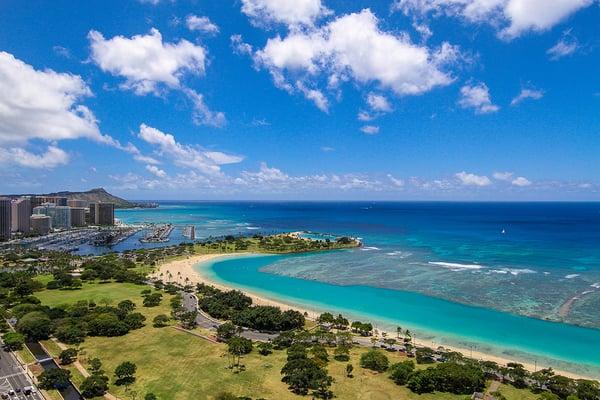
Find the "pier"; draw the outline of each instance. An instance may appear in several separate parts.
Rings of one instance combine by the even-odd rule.
[[[164,225],[159,225],[157,226],[143,238],[140,239],[140,242],[145,243],[162,243],[170,241],[169,237],[175,227],[171,224],[166,224]]]
[[[183,231],[183,236],[191,240],[195,240],[196,236],[195,235],[195,226],[193,225],[188,225],[190,226],[186,226]]]

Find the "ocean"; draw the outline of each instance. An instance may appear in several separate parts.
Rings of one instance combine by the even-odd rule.
[[[179,227],[173,234],[171,244],[187,240],[180,234],[184,225],[195,225],[198,238],[235,234],[269,233],[300,230],[358,237],[365,243],[361,249],[296,256],[259,257],[215,263],[212,268],[215,279],[283,299],[287,298],[318,309],[334,308],[356,317],[369,318],[387,327],[398,325],[411,328],[424,338],[438,344],[455,344],[530,361],[549,362],[561,368],[600,376],[600,203],[477,203],[421,202],[165,202],[157,209],[117,211],[117,217],[127,223],[152,222],[171,222]],[[144,246],[134,237],[116,246],[115,250]]]

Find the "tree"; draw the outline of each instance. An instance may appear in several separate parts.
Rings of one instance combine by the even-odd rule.
[[[144,398],[144,400],[157,400],[157,396],[152,393],[147,393]]]
[[[51,319],[44,313],[39,311],[35,311],[24,315],[17,323],[17,330],[25,335],[30,340],[35,341],[48,339],[51,332]]]
[[[197,326],[197,322],[198,312],[196,311],[188,311],[190,312],[185,312],[179,316],[183,327],[186,329],[193,329]]]
[[[158,314],[160,315],[155,316],[153,320],[153,326],[157,328],[159,328],[164,327],[168,325],[170,319],[167,315],[163,314]]]
[[[94,358],[89,361],[89,363],[91,374],[95,374],[100,375],[98,374],[103,374],[102,365],[102,361],[98,358]]]
[[[241,356],[250,353],[252,350],[252,341],[243,337],[235,336],[228,341],[228,353],[232,356],[232,360],[231,367],[239,366]]]
[[[370,369],[374,371],[381,372],[386,371],[389,365],[389,361],[386,355],[381,352],[377,350],[372,349],[361,355],[360,364],[362,368]]]
[[[77,358],[78,351],[72,348],[68,348],[64,350],[59,354],[60,363],[64,365],[69,364],[75,361]]]
[[[62,342],[68,344],[78,344],[84,341],[85,335],[86,337],[86,332],[80,327],[71,323],[67,323],[69,324],[60,325],[55,329],[54,336]]]
[[[348,363],[346,366],[346,376],[350,378],[354,376],[352,374],[354,369],[354,368],[352,364]]]
[[[22,334],[15,332],[9,332],[5,334],[4,333],[3,338],[4,344],[11,350],[20,350],[25,342],[25,336]]]
[[[349,361],[350,358],[349,353],[350,348],[349,346],[344,344],[339,344],[334,351],[334,359],[338,361]]]
[[[272,354],[273,350],[273,345],[270,343],[266,342],[262,342],[257,345],[257,346],[259,354],[266,356]]]
[[[143,327],[145,322],[146,318],[143,314],[137,312],[135,313],[131,313],[126,315],[123,321],[127,327],[131,330],[139,329]]]
[[[390,378],[398,385],[407,385],[408,381],[415,369],[415,365],[412,360],[409,360],[397,363],[390,366],[389,370],[390,372]]]
[[[46,390],[57,389],[61,389],[66,387],[69,385],[70,381],[71,372],[67,370],[59,368],[45,370],[38,378],[39,383],[39,387]]]
[[[328,353],[326,349],[323,345],[317,344],[316,344],[312,346],[311,350],[313,361],[315,361],[318,365],[323,366],[327,365],[328,359]]]
[[[117,366],[115,369],[114,374],[117,379],[115,383],[118,385],[129,385],[135,381],[135,375],[137,368],[136,364],[126,361]]]
[[[85,398],[89,398],[100,397],[106,393],[108,389],[108,379],[105,375],[99,374],[93,374],[88,377],[84,379],[80,386],[80,390],[82,394]]]
[[[126,313],[128,313],[134,310],[136,306],[134,302],[128,299],[127,299],[118,303],[117,308],[125,312]]]
[[[101,313],[91,320],[90,320],[88,324],[89,334],[93,336],[105,336],[110,337],[117,336],[121,336],[127,333],[129,330],[128,326],[122,321],[119,320],[118,317],[113,314],[109,313]]]
[[[237,331],[237,327],[233,324],[231,322],[227,322],[217,327],[217,338],[219,341],[223,341],[225,342],[232,338],[232,337],[236,335]]]
[[[144,308],[145,307],[155,307],[159,305],[162,299],[162,294],[157,292],[154,293],[146,295],[143,301]]]

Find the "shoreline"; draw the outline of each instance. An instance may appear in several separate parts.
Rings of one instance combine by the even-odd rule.
[[[252,299],[253,304],[278,307],[284,310],[292,309],[306,314],[308,320],[316,320],[321,313],[295,304],[269,298],[264,295],[246,289],[242,289],[217,282],[194,268],[198,265],[202,266],[219,259],[249,256],[263,256],[268,254],[256,253],[217,253],[213,254],[204,254],[167,262],[158,266],[158,270],[150,276],[165,280],[164,275],[169,271],[172,276],[172,281],[177,281],[178,278],[183,280],[188,279],[191,284],[200,283],[208,284],[225,291],[235,289],[243,292]],[[533,372],[543,368],[534,364],[466,348],[462,348],[458,346],[444,344],[443,347],[449,350],[458,352],[475,359],[492,361],[502,365],[512,362],[517,362],[523,365],[528,371]],[[556,373],[574,379],[595,379],[588,376],[553,368]],[[431,347],[431,341],[412,340],[417,346]],[[388,337],[395,337],[395,332],[380,330],[378,332],[386,332]],[[163,277],[159,276],[163,272]]]

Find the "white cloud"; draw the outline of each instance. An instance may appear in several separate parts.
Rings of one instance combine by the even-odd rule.
[[[372,115],[367,112],[363,111],[360,111],[357,115],[357,119],[361,121],[370,121],[376,118]]]
[[[69,155],[64,151],[54,145],[49,145],[45,153],[39,154],[34,154],[23,149],[15,147],[9,148],[4,148],[0,147],[0,163],[7,165],[17,165],[29,168],[40,169],[51,169],[61,165],[66,165],[69,161]]]
[[[523,88],[519,94],[511,101],[511,105],[513,106],[517,105],[523,101],[527,99],[537,100],[541,99],[544,95],[544,91],[536,89],[529,89]]]
[[[182,76],[187,72],[200,75],[205,73],[206,50],[201,46],[182,40],[177,43],[163,43],[162,36],[158,30],[152,29],[148,35],[136,35],[131,38],[116,36],[110,39],[105,39],[101,33],[93,30],[89,32],[88,37],[90,41],[92,60],[104,71],[114,75],[123,77],[127,80],[122,84],[123,88],[134,90],[136,94],[159,93],[161,84],[174,88],[179,88]]]
[[[180,89],[192,101],[195,111],[193,117],[195,123],[217,126],[223,126],[225,122],[225,115],[221,112],[212,112],[204,101],[203,96],[195,91],[181,84],[181,79],[188,73],[195,75],[203,75],[205,71],[207,49],[183,39],[176,43],[164,43],[160,32],[156,29],[152,29],[148,35],[135,35],[130,38],[122,36],[116,36],[110,39],[105,39],[101,33],[93,30],[88,33],[91,49],[91,59],[104,71],[125,78],[125,82],[120,85],[121,89],[132,90],[138,95],[145,95],[151,93],[160,96],[166,89]]]
[[[445,42],[436,50],[414,44],[406,34],[395,34],[382,31],[379,27],[379,20],[368,8],[358,13],[353,13],[339,17],[321,27],[310,30],[294,30],[284,37],[279,36],[269,39],[263,48],[253,53],[256,66],[267,69],[273,77],[276,86],[291,93],[296,92],[307,94],[304,89],[310,86],[313,91],[321,82],[326,81],[328,89],[336,89],[340,81],[353,80],[360,85],[374,83],[383,89],[388,89],[400,96],[421,94],[429,91],[436,87],[450,84],[454,80],[450,74],[442,70],[443,66],[455,62],[459,56],[459,49]],[[320,89],[317,102],[315,96],[310,97],[321,109],[326,110],[325,95]],[[238,35],[233,43],[237,49],[243,43]],[[246,52],[252,48],[247,45],[241,49]]]
[[[29,139],[39,139],[50,141],[69,139],[75,139],[83,137],[105,143],[109,139],[101,135],[95,117],[91,111],[80,102],[86,97],[91,96],[92,92],[79,76],[66,73],[58,73],[51,70],[37,70],[7,52],[0,52],[0,142],[9,142],[25,144]]]
[[[463,171],[455,174],[454,176],[459,180],[462,185],[467,186],[475,186],[482,187],[487,186],[491,184],[491,180],[486,176],[481,176]]]
[[[460,89],[461,96],[458,102],[461,107],[474,109],[476,114],[484,114],[497,112],[500,108],[498,106],[493,104],[490,96],[489,89],[485,83],[481,83],[477,84],[467,84]]]
[[[146,165],[145,169],[154,175],[159,178],[165,178],[167,177],[167,173],[163,170],[159,168],[154,165]]]
[[[512,185],[522,187],[528,186],[532,184],[531,181],[530,181],[524,177],[518,177],[515,179],[511,181]]]
[[[324,112],[328,112],[329,104],[328,100],[325,96],[320,90],[308,88],[300,81],[296,81],[296,86],[304,95],[307,99],[312,101],[320,110]]]
[[[387,176],[393,186],[399,187],[403,187],[405,183],[403,183],[405,182],[401,179],[396,178],[390,174],[387,175]]]
[[[217,176],[221,175],[221,165],[237,163],[242,161],[243,157],[223,153],[215,151],[208,151],[200,148],[178,143],[173,135],[161,131],[155,128],[142,124],[140,127],[139,137],[146,142],[157,147],[157,153],[162,156],[167,156],[171,158],[177,166],[191,168],[199,171],[203,174]]]
[[[253,47],[249,44],[244,42],[243,39],[242,35],[238,34],[233,34],[230,38],[231,45],[235,53],[243,55],[252,55],[254,50],[253,51]]]
[[[378,133],[379,133],[379,126],[370,125],[366,125],[362,127],[361,126],[361,131],[366,134],[369,135],[374,135]]]
[[[470,22],[481,23],[489,23],[494,27],[499,28],[498,36],[504,39],[513,39],[529,31],[542,32],[550,29],[579,10],[591,5],[596,0],[553,0],[550,5],[548,0],[396,0],[391,9],[404,12],[405,14],[420,17],[431,15],[437,16],[442,15],[461,17]]]
[[[380,112],[388,112],[392,111],[392,107],[389,102],[385,96],[373,93],[369,93],[367,97],[367,103],[372,110]]]
[[[321,0],[242,0],[242,12],[248,16],[257,25],[263,25],[266,23],[282,23],[292,27],[300,25],[312,25],[320,17],[331,12],[321,4]]]
[[[511,172],[494,172],[493,175],[494,179],[504,181],[510,181],[512,178],[514,174]]]
[[[547,50],[546,54],[547,53],[551,60],[557,60],[564,57],[574,54],[579,48],[579,44],[577,39],[572,35],[571,35],[570,31],[566,31],[556,44]]]
[[[208,17],[204,16],[188,15],[186,19],[186,24],[189,30],[202,32],[210,34],[215,34],[219,33],[219,27],[211,21]]]
[[[335,148],[328,146],[323,146],[322,148],[321,146],[321,151],[324,152],[334,152],[335,150]]]

